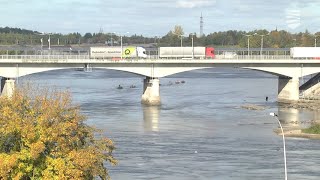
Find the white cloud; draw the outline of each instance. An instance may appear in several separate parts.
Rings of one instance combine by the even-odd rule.
[[[177,7],[180,8],[192,8],[203,7],[213,5],[217,2],[214,0],[178,0],[176,3]]]
[[[286,18],[286,22],[289,28],[294,29],[299,28],[297,27],[301,26],[301,9],[298,3],[293,3],[285,10]]]
[[[152,6],[159,7],[179,8],[183,8],[183,9],[187,8],[188,9],[195,8],[206,7],[210,6],[215,5],[217,0],[141,0]]]

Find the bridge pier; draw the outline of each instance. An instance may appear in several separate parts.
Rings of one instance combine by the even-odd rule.
[[[295,77],[292,78],[280,76],[279,78],[278,85],[278,100],[281,101],[298,101],[299,99],[299,78]]]
[[[146,77],[146,79],[144,79],[144,86],[143,90],[142,101],[141,99],[142,104],[150,105],[155,106],[157,106],[161,104],[160,97],[160,89],[159,78],[154,78]]]
[[[1,96],[5,96],[10,97],[13,95],[15,87],[15,81],[14,79],[6,78],[2,78],[1,81]]]

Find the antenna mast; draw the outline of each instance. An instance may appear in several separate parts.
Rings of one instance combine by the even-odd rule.
[[[201,12],[200,23],[200,37],[204,36],[203,35],[203,17]]]

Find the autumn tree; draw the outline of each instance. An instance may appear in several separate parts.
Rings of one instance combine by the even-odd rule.
[[[310,34],[308,30],[306,30],[305,33],[304,32],[301,38],[301,45],[304,47],[313,47],[314,45],[314,35]]]
[[[85,124],[85,117],[79,113],[79,107],[72,104],[70,94],[66,92],[49,92],[48,90],[43,92],[35,91],[29,91],[25,93],[18,91],[10,98],[0,97],[0,179],[81,179],[93,179],[96,177],[103,179],[109,179],[108,172],[103,163],[110,162],[113,166],[117,163],[112,154],[114,147],[113,142],[109,139],[102,136],[94,129]]]

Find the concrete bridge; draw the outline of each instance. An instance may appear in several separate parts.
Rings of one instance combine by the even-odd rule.
[[[77,68],[84,68],[84,70],[89,71],[93,68],[110,69],[129,72],[145,76],[144,85],[144,91],[142,97],[142,102],[151,105],[160,105],[160,78],[174,74],[199,69],[222,67],[239,68],[255,70],[279,76],[278,91],[278,101],[287,100],[294,101],[299,100],[299,78],[308,75],[315,74],[320,72],[320,61],[308,59],[302,60],[294,60],[287,56],[238,56],[231,59],[227,59],[218,56],[214,59],[158,59],[154,58],[142,59],[123,59],[119,60],[105,59],[91,59],[86,55],[82,56],[70,55],[47,55],[43,56],[37,55],[29,55],[15,56],[5,55],[0,57],[0,76],[3,77],[1,81],[1,91],[2,95],[11,96],[14,90],[16,78],[27,75],[42,72],[62,69]]]

